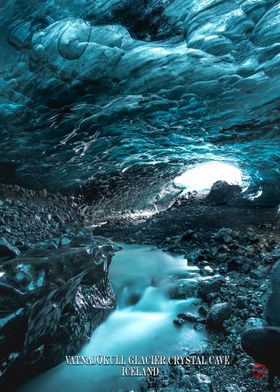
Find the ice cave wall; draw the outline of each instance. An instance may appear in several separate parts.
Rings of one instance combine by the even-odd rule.
[[[37,188],[43,186],[50,189],[69,190],[96,179],[103,183],[113,178],[133,188],[133,182],[142,182],[144,178],[160,178],[159,188],[188,166],[210,160],[227,161],[239,166],[251,177],[252,194],[262,187],[263,203],[276,204],[279,200],[279,155],[280,33],[280,2],[271,0],[185,0],[41,1],[14,0],[0,2],[1,48],[0,100],[1,135],[0,180]],[[153,192],[159,191],[151,186]]]

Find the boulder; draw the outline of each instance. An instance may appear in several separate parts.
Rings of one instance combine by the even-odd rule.
[[[215,293],[219,292],[219,291],[225,280],[223,277],[219,276],[220,277],[215,277],[211,279],[207,280],[203,280],[199,282],[197,290],[197,295],[203,299],[206,300],[208,299],[209,294]]]
[[[265,326],[266,324],[264,320],[260,318],[250,317],[251,318],[247,319],[245,324],[243,332],[247,332],[250,329]]]
[[[214,330],[218,330],[218,331],[223,329],[223,324],[225,320],[229,317],[232,311],[230,305],[226,302],[222,303],[219,303],[212,306],[209,311],[206,317],[206,324],[209,329]]]
[[[116,305],[115,297],[108,278],[108,268],[114,253],[119,248],[109,241],[99,238],[87,245],[73,248],[65,247],[54,250],[34,249],[27,252],[25,256],[7,261],[1,266],[0,273],[1,278],[0,287],[1,308],[0,331],[0,350],[3,360],[1,364],[1,386],[7,390],[13,390],[20,383],[40,372],[55,366],[64,360],[65,355],[72,355],[78,352],[84,343],[89,340],[94,329],[112,312]]]
[[[242,190],[240,186],[239,185],[235,185],[229,184],[225,181],[218,181],[213,184],[207,197],[207,199],[211,205],[230,205],[234,204],[242,199],[241,194]]]
[[[268,296],[265,306],[264,317],[268,324],[268,325],[273,326],[279,326],[280,320],[279,304],[280,286],[280,261],[277,261],[273,268],[271,272],[271,289]]]
[[[225,244],[230,244],[233,240],[234,233],[232,229],[228,228],[222,228],[216,233],[215,238],[216,239],[224,243]]]

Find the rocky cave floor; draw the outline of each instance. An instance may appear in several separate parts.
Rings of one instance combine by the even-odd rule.
[[[189,262],[199,267],[202,276],[220,274],[210,281],[199,284],[196,294],[203,300],[199,319],[189,314],[180,315],[174,322],[178,328],[184,328],[184,322],[192,323],[194,328],[208,328],[209,344],[205,352],[199,352],[198,355],[230,355],[233,364],[229,366],[173,366],[156,379],[149,380],[141,388],[145,391],[213,391],[217,392],[262,391],[267,388],[267,379],[256,379],[252,377],[253,361],[242,351],[240,338],[245,325],[256,325],[262,316],[266,297],[270,283],[269,279],[271,268],[280,257],[279,240],[279,226],[275,209],[264,209],[221,206],[211,206],[198,202],[185,202],[176,202],[169,210],[153,216],[146,221],[139,219],[110,220],[106,225],[94,229],[94,233],[120,242],[144,244],[148,243],[173,253],[185,255]],[[33,247],[53,249],[69,245],[74,237],[86,235],[81,216],[81,206],[78,199],[50,194],[45,190],[38,192],[24,189],[17,186],[0,185],[0,257],[9,253],[14,256]],[[192,294],[184,284],[180,282],[170,293],[171,298],[184,298]]]
[[[212,312],[217,311],[217,317],[208,317],[207,325],[209,340],[207,350],[190,354],[207,356],[214,355],[229,355],[233,363],[229,366],[217,365],[173,366],[157,379],[151,379],[143,387],[143,391],[212,391],[217,392],[262,391],[267,389],[267,378],[257,379],[252,376],[254,361],[243,352],[241,345],[241,335],[245,327],[261,325],[266,297],[270,288],[270,271],[280,255],[279,246],[279,225],[275,208],[259,208],[216,206],[193,200],[177,201],[169,210],[153,216],[148,221],[134,220],[112,221],[94,231],[99,234],[106,235],[118,241],[153,244],[167,251],[177,254],[183,254],[190,263],[199,267],[202,276],[219,274],[220,277],[212,279],[212,283],[200,284],[196,294],[202,298],[203,304],[200,309],[201,318],[195,319],[190,314],[180,315],[174,322],[178,328],[183,328],[184,321],[193,322],[193,328],[205,328],[205,318],[212,307]],[[179,284],[174,292],[170,293],[173,298],[184,298],[190,294],[184,284]],[[275,390],[280,390],[280,383],[276,381]]]

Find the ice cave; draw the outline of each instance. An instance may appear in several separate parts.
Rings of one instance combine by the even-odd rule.
[[[73,392],[165,392],[262,392],[268,388],[280,389],[280,369],[277,353],[280,349],[280,99],[280,0],[0,0],[0,9],[0,391],[51,392],[58,390]],[[129,359],[145,357],[153,358],[151,367]]]

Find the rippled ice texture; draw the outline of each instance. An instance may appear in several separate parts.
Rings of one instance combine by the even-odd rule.
[[[133,189],[146,178],[148,187],[155,177],[157,185],[151,192],[159,192],[163,185],[190,166],[212,160],[232,163],[242,168],[251,178],[252,192],[263,186],[263,203],[272,204],[279,200],[279,145],[280,43],[280,2],[273,0],[159,0],[51,0],[47,1],[3,0],[0,6],[1,32],[0,114],[1,124],[1,138],[0,177],[3,182],[19,182],[24,185],[54,189],[73,189],[92,180],[105,187],[114,180],[121,187],[127,184],[133,197]],[[151,195],[144,194],[144,204]]]

